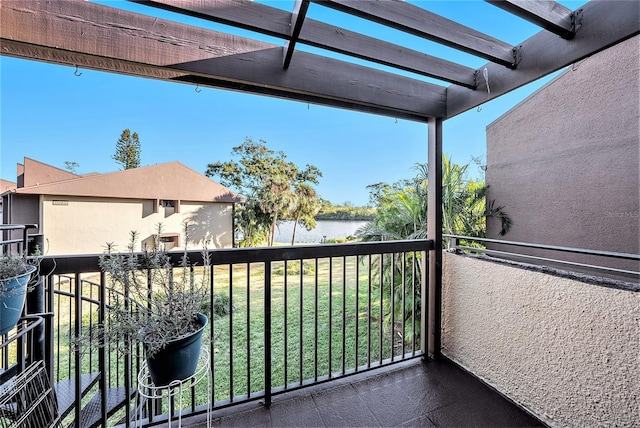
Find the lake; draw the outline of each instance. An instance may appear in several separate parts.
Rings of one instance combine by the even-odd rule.
[[[298,225],[296,229],[296,243],[319,243],[324,239],[344,238],[354,234],[356,230],[367,223],[367,221],[347,220],[318,220],[316,228],[310,231]],[[276,231],[274,239],[275,243],[285,243],[290,244],[292,235],[294,222],[288,221],[280,224]]]

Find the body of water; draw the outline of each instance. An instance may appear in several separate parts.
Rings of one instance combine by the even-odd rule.
[[[354,235],[356,230],[367,223],[367,221],[345,220],[318,220],[316,228],[308,232],[303,226],[298,225],[296,229],[296,234],[295,243],[319,243],[324,239],[329,239],[344,238],[351,235]],[[275,233],[274,241],[278,243],[285,243],[290,244],[292,236],[294,223],[289,221],[280,224]]]

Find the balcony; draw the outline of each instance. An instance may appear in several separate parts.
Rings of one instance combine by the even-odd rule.
[[[427,363],[420,360],[414,360],[389,368],[347,378],[279,397],[273,401],[270,407],[253,404],[246,405],[241,408],[218,411],[213,414],[213,426],[275,426],[362,427],[416,426],[425,427],[459,427],[463,426],[520,427],[545,426],[536,419],[449,361],[431,361]],[[207,427],[203,415],[184,420],[193,428]]]
[[[211,250],[214,291],[229,296],[228,315],[212,318],[206,347],[213,368],[211,393],[199,385],[186,391],[183,398],[170,405],[141,400],[136,394],[137,376],[143,363],[140,349],[122,359],[112,348],[78,350],[69,343],[110,305],[105,276],[99,273],[97,256],[70,256],[44,260],[43,271],[52,270],[43,285],[45,327],[36,335],[27,318],[6,340],[2,350],[3,376],[21,371],[20,363],[42,358],[56,397],[57,416],[63,426],[112,426],[138,420],[149,426],[163,423],[180,410],[184,426],[204,426],[208,414],[216,426],[274,426],[310,424],[316,426],[450,426],[481,425],[490,426],[589,425],[600,424],[631,425],[640,418],[634,397],[638,397],[640,293],[637,270],[617,269],[624,280],[574,274],[515,261],[512,253],[509,261],[471,255],[469,251],[488,253],[492,250],[456,244],[459,253],[443,253],[442,279],[441,354],[429,359],[424,349],[429,329],[427,256],[433,253],[433,241],[419,240],[378,243],[223,250]],[[612,253],[607,256],[637,265],[638,255]],[[4,411],[3,426],[11,426],[11,411]],[[194,252],[189,255],[196,263],[202,254]]]

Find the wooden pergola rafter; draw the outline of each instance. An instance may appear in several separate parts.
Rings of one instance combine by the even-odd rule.
[[[134,0],[140,3],[245,29],[283,39],[280,46],[78,0],[62,0],[54,2],[35,2],[28,0],[3,0],[0,4],[2,54],[101,70],[257,93],[425,122],[430,117],[447,119],[586,57],[634,35],[639,32],[638,3],[630,1],[593,0],[574,12],[553,1],[525,0],[488,1],[515,15],[514,20],[527,19],[544,29],[531,38],[513,46],[407,2],[395,0],[312,0],[320,5],[353,15],[487,59],[488,64],[476,69],[305,16],[310,0],[296,0],[294,10],[290,12],[252,1],[234,0]],[[436,79],[444,83],[439,84],[296,49],[301,43]],[[482,74],[486,69],[491,77],[491,94],[483,88]]]
[[[428,11],[428,3],[417,5],[397,0],[311,0],[321,5],[384,25],[486,59],[487,64],[475,69],[348,29],[306,17],[310,0],[297,0],[291,12],[246,0],[134,0],[139,3],[217,22],[283,39],[283,44],[277,45],[78,0],[62,0],[51,2],[24,0],[1,0],[0,5],[0,54],[10,56],[150,78],[188,83],[279,97],[428,123],[429,206],[441,206],[442,121],[448,119],[638,34],[640,30],[640,2],[624,0],[592,0],[574,12],[552,0],[487,0],[514,15],[514,20],[524,19],[542,27],[540,32],[516,45],[509,44]],[[432,355],[438,355],[440,347],[440,317],[441,251],[433,251],[429,258],[429,299],[424,293],[423,302],[429,301],[429,341],[422,346]],[[297,49],[302,44],[392,67],[388,71]],[[436,209],[428,212],[429,237],[439,246],[441,242],[442,213]],[[439,79],[440,84],[396,73],[394,69]],[[492,76],[490,93],[482,80],[485,75]]]

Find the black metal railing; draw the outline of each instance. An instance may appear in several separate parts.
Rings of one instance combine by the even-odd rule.
[[[59,427],[59,418],[55,395],[51,387],[50,376],[45,364],[47,357],[47,349],[51,350],[49,330],[52,314],[44,311],[44,286],[36,271],[30,279],[27,288],[28,292],[23,307],[10,309],[21,313],[16,325],[4,334],[0,335],[0,427]],[[29,231],[38,228],[35,224],[22,225],[14,224],[0,225],[0,257],[16,256],[28,258],[28,262],[38,267],[39,252],[41,248],[41,235],[30,235]],[[12,293],[3,288],[5,284],[0,284],[0,297],[4,292],[6,297]],[[4,310],[9,310],[3,301],[0,305],[0,314]]]
[[[112,348],[82,349],[82,344],[74,347],[74,340],[96,323],[102,322],[110,304],[106,277],[98,270],[98,256],[61,256],[43,259],[43,270],[52,273],[47,280],[47,309],[54,313],[53,372],[60,402],[63,389],[73,395],[60,408],[66,418],[63,423],[75,426],[103,426],[131,421],[138,412],[143,412],[146,424],[161,423],[169,412],[183,408],[183,414],[204,412],[208,402],[216,409],[252,400],[262,400],[268,405],[274,395],[424,355],[420,345],[426,326],[421,325],[421,311],[427,307],[421,296],[426,283],[427,255],[434,245],[427,239],[378,243],[212,250],[209,255],[211,286],[207,332],[213,387],[200,384],[190,389],[183,402],[172,404],[173,410],[157,402],[154,406],[135,399],[136,375],[140,369],[142,354],[139,349],[124,358]],[[201,252],[189,252],[189,258],[195,275],[203,269]],[[171,253],[174,266],[179,266],[182,253]]]
[[[507,259],[516,260],[538,265],[569,269],[576,271],[606,275],[615,279],[629,280],[636,281],[640,280],[640,254],[636,254],[578,248],[511,241],[444,234],[443,237],[449,241],[449,248],[457,251],[494,256]],[[612,261],[630,261],[631,268],[621,268],[613,265]],[[579,261],[570,259],[569,255],[577,255],[583,258]],[[524,252],[532,249],[531,253]]]
[[[105,310],[110,304],[112,293],[108,293],[99,273],[91,274],[77,272],[71,275],[65,274],[50,275],[48,279],[49,305],[55,315],[53,322],[53,344],[52,372],[61,416],[70,426],[97,426],[105,423],[109,417],[125,407],[126,402],[134,393],[135,374],[140,365],[140,350],[136,349],[124,358],[117,351],[119,343],[109,343],[102,347],[86,345],[77,339],[85,332],[93,332],[95,326],[104,321]]]
[[[18,323],[15,329],[5,334],[0,336],[0,385],[12,377],[22,372],[27,366],[35,361],[43,353],[37,348],[43,343],[38,343],[42,333],[44,325],[42,317],[33,316]],[[1,224],[0,229],[0,257],[7,256],[11,254],[23,256],[27,256],[29,244],[29,230],[36,229],[38,225]],[[0,286],[0,293],[5,292]]]

